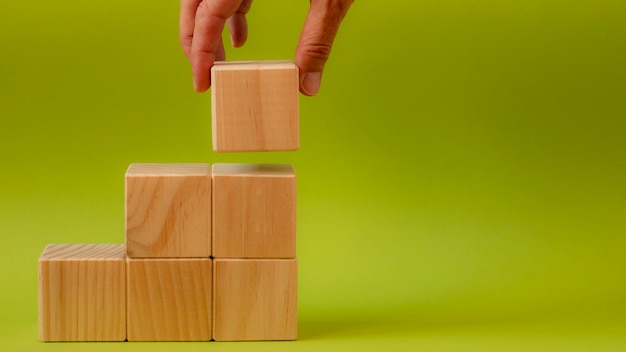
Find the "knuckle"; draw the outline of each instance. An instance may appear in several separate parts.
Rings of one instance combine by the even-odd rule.
[[[315,59],[325,61],[329,58],[331,50],[331,45],[323,43],[311,43],[306,45],[303,49],[304,49],[304,54]]]
[[[348,10],[350,6],[354,3],[354,0],[339,0],[341,1],[337,1],[336,5],[338,10],[341,12],[339,13],[345,14]]]
[[[353,4],[354,0],[328,0],[326,4],[327,10],[332,13],[336,14],[345,15],[347,12],[350,6]]]

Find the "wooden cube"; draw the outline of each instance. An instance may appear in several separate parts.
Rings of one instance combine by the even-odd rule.
[[[213,169],[213,245],[213,258],[294,258],[296,254],[296,175],[291,165],[281,164],[214,164]]]
[[[213,338],[217,341],[270,340],[294,340],[297,336],[297,260],[293,259],[214,259],[214,290],[213,305],[214,309],[213,326]]]
[[[123,245],[90,244],[54,244],[46,247],[39,260],[39,338],[43,341],[124,341],[126,337],[126,310],[125,253]]]
[[[262,151],[295,150],[299,149],[299,81],[298,67],[291,61],[240,61],[238,62],[216,62],[211,70],[212,123],[213,149],[218,152],[237,151]]]
[[[161,259],[135,259],[127,258],[128,299],[127,332],[129,341],[207,341],[211,339],[211,326],[212,266],[211,259],[207,258]]]
[[[211,167],[207,164],[132,164],[126,173],[125,182],[126,237],[127,255],[133,258],[195,257],[210,257],[211,189]]]

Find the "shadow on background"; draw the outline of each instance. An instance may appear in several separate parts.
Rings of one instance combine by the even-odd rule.
[[[607,335],[620,336],[626,323],[624,316],[612,316],[537,314],[510,316],[479,315],[473,316],[448,316],[444,314],[439,317],[427,317],[383,315],[362,315],[328,317],[327,319],[319,317],[312,319],[301,318],[299,322],[298,340],[357,339],[361,340],[376,339],[412,338],[416,339],[430,337],[447,335],[486,334],[498,333],[507,334],[524,334],[533,333],[571,336],[574,331],[596,332]]]
[[[332,339],[339,337],[344,338],[355,338],[364,339],[368,337],[378,337],[392,333],[400,333],[400,330],[406,334],[419,331],[417,324],[406,322],[402,324],[385,321],[370,321],[340,320],[334,321],[331,320],[327,321],[303,321],[299,323],[299,329],[298,340],[309,340]]]
[[[350,339],[378,339],[388,337],[401,336],[405,337],[409,336],[416,337],[431,334],[437,331],[463,329],[483,325],[492,324],[496,321],[510,321],[511,317],[499,317],[477,314],[463,314],[459,313],[452,315],[448,312],[441,312],[435,316],[416,307],[411,306],[400,308],[391,306],[384,310],[366,312],[362,311],[317,313],[313,316],[308,316],[304,314],[299,318],[298,335],[298,340],[309,340],[345,338]]]

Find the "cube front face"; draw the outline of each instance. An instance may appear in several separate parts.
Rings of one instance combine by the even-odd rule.
[[[48,245],[39,260],[39,336],[41,341],[124,341],[126,337],[126,287],[124,245],[104,245]]]
[[[126,174],[126,245],[48,245],[39,259],[39,336],[42,341],[195,341],[294,340],[297,334],[297,262],[295,258],[296,224],[296,180],[293,166],[285,164],[215,164],[213,168],[207,164],[132,164]]]
[[[132,164],[126,174],[125,198],[126,224],[126,243],[128,256],[134,258],[181,257],[209,257],[211,252],[210,235],[211,211],[211,167],[207,164]]]
[[[299,85],[298,68],[294,63],[287,61],[252,61],[250,62],[216,62],[211,71],[212,89],[212,117],[213,149],[218,152],[239,151],[264,151],[295,150],[299,149],[299,108],[298,95]]]
[[[218,341],[271,340],[295,340],[297,336],[297,259],[214,259],[214,289],[213,304],[214,308],[213,325],[213,338]]]
[[[211,340],[212,288],[212,260],[197,258],[182,259],[127,259],[128,268],[128,341],[207,341]]]
[[[294,258],[296,254],[296,175],[291,165],[279,164],[214,164],[213,169],[214,192],[213,197],[213,258]]]

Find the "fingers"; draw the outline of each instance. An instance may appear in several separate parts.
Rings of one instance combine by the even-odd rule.
[[[354,0],[311,0],[311,6],[302,31],[296,51],[296,63],[300,70],[300,90],[303,94],[311,96],[317,94],[319,90],[324,67],[329,57],[334,39],[341,23],[347,12]]]
[[[215,61],[223,61],[226,59],[225,50],[222,38],[220,36],[220,41],[218,47],[215,58]]]
[[[179,30],[179,35],[180,43],[184,52],[188,59],[190,56],[195,22],[196,10],[201,0],[181,0],[180,5]]]
[[[221,34],[226,20],[237,8],[231,8],[234,1],[203,0],[198,5],[195,16],[195,22],[190,54],[190,59],[193,73],[194,89],[198,92],[205,92],[210,86],[210,69],[216,59],[218,54],[221,50]]]
[[[234,14],[241,6],[243,0],[203,0],[198,3],[195,13],[190,52],[188,56],[191,62],[194,80],[194,89],[198,92],[205,92],[210,86],[210,68],[217,59],[223,59],[225,58],[221,35],[226,20]],[[191,2],[195,0],[183,0]]]
[[[227,20],[227,24],[229,29],[231,41],[231,45],[236,48],[244,45],[247,39],[248,31],[247,23],[245,15],[247,14],[251,6],[252,0],[243,0],[238,10]]]
[[[226,22],[231,33],[231,44],[235,47],[241,47],[245,42],[248,34],[246,15],[250,8],[252,0],[181,0],[180,25],[180,40],[183,50],[191,63],[194,79],[194,89],[198,92],[206,91],[210,86],[210,70],[215,60],[225,60],[225,53],[221,33]],[[296,51],[296,62],[300,70],[300,91],[306,95],[314,95],[318,93],[324,68],[330,54],[333,42],[340,24],[354,0],[311,0],[311,5]]]

